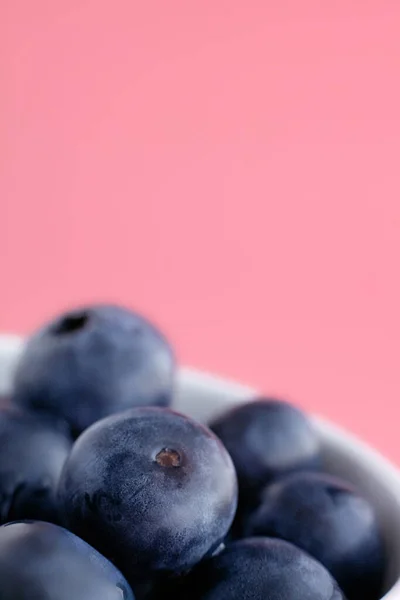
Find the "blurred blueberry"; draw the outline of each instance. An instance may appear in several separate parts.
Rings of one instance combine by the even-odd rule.
[[[61,471],[73,443],[68,432],[59,425],[48,419],[42,418],[14,407],[4,399],[0,404],[0,524],[16,519],[33,518],[52,521],[58,521],[59,516],[57,506],[56,490]]]
[[[233,459],[238,477],[241,496],[252,497],[271,481],[288,473],[308,469],[319,468],[321,463],[319,442],[313,427],[305,414],[290,404],[279,400],[262,398],[234,408],[211,424],[211,428],[222,441]]]
[[[231,544],[218,556],[205,560],[189,574],[170,588],[168,597],[174,597],[179,600],[341,600],[345,599],[337,584],[325,568],[314,559],[293,545],[283,541],[264,538],[242,540]]]
[[[83,541],[65,529],[52,524],[35,521],[8,524],[0,528],[0,600],[134,600],[134,596],[122,574],[105,558]]]
[[[333,575],[349,599],[375,600],[380,597],[384,565],[384,551],[377,520],[371,505],[348,484],[332,476],[314,473],[299,473],[287,477],[267,488],[264,492],[261,505],[249,518],[245,527],[245,536],[272,536],[284,539],[302,548],[321,562]]]
[[[46,325],[30,338],[20,360],[15,377],[14,401],[25,408],[49,413],[64,420],[69,424],[74,435],[78,434],[94,422],[108,415],[141,405],[168,405],[172,398],[175,362],[173,351],[159,330],[143,317],[125,308],[109,305],[97,305],[78,309],[62,315]]]

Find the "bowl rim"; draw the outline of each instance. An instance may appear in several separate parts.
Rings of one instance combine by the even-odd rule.
[[[368,461],[369,467],[372,463],[374,472],[378,469],[382,476],[391,482],[399,498],[399,509],[400,507],[400,470],[387,458],[377,450],[354,434],[325,418],[317,414],[310,414],[311,418],[318,430],[324,438],[341,447],[345,450],[347,449],[353,454],[357,451],[365,457]],[[247,385],[235,382],[234,380],[216,375],[207,371],[199,370],[193,367],[182,367],[179,374],[180,385],[186,386],[188,384],[196,387],[200,386],[206,388],[213,387],[214,389],[218,388],[225,393],[231,393],[239,405],[241,398],[250,396],[258,393],[258,390]]]
[[[388,459],[368,444],[360,439],[355,435],[319,415],[311,414],[311,418],[322,438],[330,445],[341,450],[346,456],[353,457],[358,462],[368,465],[368,471],[379,480],[385,480],[387,489],[389,488],[398,510],[398,528],[400,532],[400,470]],[[255,388],[215,374],[188,366],[184,366],[178,369],[177,385],[178,389],[191,389],[201,390],[205,393],[211,389],[216,393],[230,398],[230,406],[242,403],[244,399],[255,396],[260,392]],[[16,334],[0,333],[0,380],[4,373],[1,369],[2,361],[6,358],[6,370],[11,369],[23,346],[24,337]],[[400,600],[400,575],[397,579],[381,600]],[[400,572],[400,564],[397,572]]]

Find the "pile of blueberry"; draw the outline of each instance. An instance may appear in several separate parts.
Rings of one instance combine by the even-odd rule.
[[[324,472],[318,438],[308,417],[287,402],[267,398],[253,399],[223,415],[208,428],[169,408],[174,392],[176,360],[172,348],[156,327],[139,315],[121,307],[100,305],[73,311],[52,320],[29,339],[16,371],[13,397],[0,400],[0,600],[338,600],[376,600],[380,597],[385,561],[380,531],[371,503],[349,484]]]

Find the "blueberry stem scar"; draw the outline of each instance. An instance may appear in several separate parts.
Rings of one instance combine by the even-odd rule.
[[[62,320],[58,323],[54,329],[54,333],[57,335],[68,334],[73,333],[80,330],[84,328],[87,323],[89,319],[89,315],[85,312],[81,312],[64,316]]]
[[[175,468],[181,466],[181,455],[176,450],[168,448],[163,448],[156,456],[155,460],[161,467],[170,468]]]

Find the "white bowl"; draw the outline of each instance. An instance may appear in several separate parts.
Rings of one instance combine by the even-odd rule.
[[[388,562],[384,600],[400,600],[400,472],[387,460],[367,445],[363,443],[350,434],[318,417],[312,417],[322,442],[324,457],[328,470],[351,481],[368,496],[376,508],[385,538]],[[188,368],[183,368],[179,373],[176,397],[174,403],[174,408],[191,416],[205,423],[234,405],[240,404],[256,394],[254,389]],[[0,395],[9,394],[12,389],[12,379],[15,366],[24,344],[23,339],[12,335],[0,335]]]

